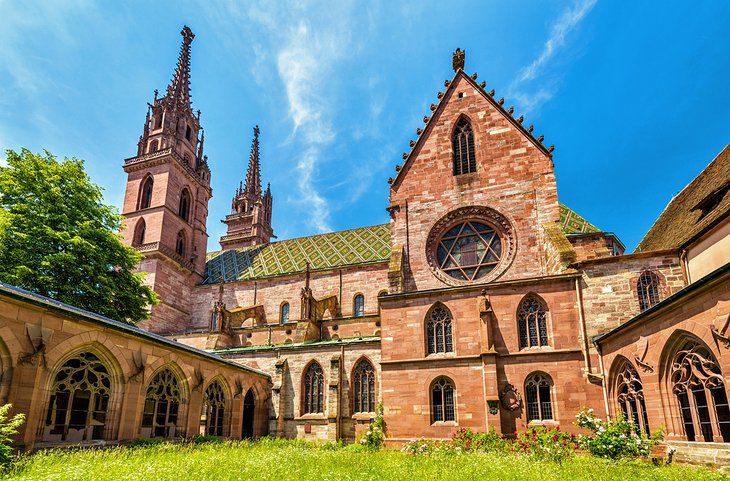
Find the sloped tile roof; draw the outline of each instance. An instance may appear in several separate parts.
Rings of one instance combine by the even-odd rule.
[[[328,269],[361,264],[387,262],[391,256],[390,229],[388,223],[374,226],[274,242],[265,246],[255,246],[209,253],[207,257],[205,284],[217,283],[221,281],[228,282],[289,274],[304,271],[308,261],[312,270]]]
[[[559,208],[560,212],[560,225],[563,231],[567,235],[576,234],[601,232],[602,231],[572,210],[560,202]]]
[[[304,271],[308,261],[312,270],[322,270],[364,264],[389,262],[391,251],[390,229],[388,223],[374,226],[274,242],[264,246],[257,246],[207,253],[206,272],[203,284],[213,284],[221,282],[232,282],[252,279],[285,275]],[[566,235],[601,231],[570,209],[560,203],[560,225]]]
[[[730,213],[730,189],[726,188],[730,180],[730,143],[715,158],[700,174],[672,199],[637,247],[637,252],[675,248],[680,247]],[[703,208],[708,211],[703,217]],[[710,204],[715,207],[710,209]]]

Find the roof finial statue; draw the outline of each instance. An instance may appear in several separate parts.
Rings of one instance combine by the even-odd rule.
[[[453,54],[452,58],[452,62],[453,70],[456,72],[464,69],[465,61],[465,50],[462,50],[458,47]]]

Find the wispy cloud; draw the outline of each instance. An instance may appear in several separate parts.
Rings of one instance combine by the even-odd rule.
[[[540,54],[528,65],[521,69],[509,88],[509,95],[516,99],[524,110],[528,112],[533,110],[554,96],[555,82],[541,82],[543,86],[530,90],[528,83],[544,75],[550,61],[562,47],[566,45],[568,35],[576,28],[596,4],[597,0],[578,0],[573,6],[565,9],[551,29],[550,35],[544,44]]]
[[[318,181],[321,177],[317,175],[322,165],[321,157],[326,147],[335,141],[335,133],[333,126],[335,104],[328,83],[330,75],[352,47],[350,38],[355,11],[353,2],[340,2],[327,8],[304,1],[292,1],[284,5],[277,3],[264,3],[253,5],[245,9],[234,3],[230,3],[224,16],[243,18],[253,22],[257,28],[250,47],[256,57],[252,71],[255,80],[263,86],[272,81],[265,71],[271,59],[275,59],[275,80],[283,83],[286,96],[287,115],[292,127],[287,142],[297,147],[296,170],[296,194],[292,196],[295,202],[306,207],[303,215],[308,216],[307,223],[319,232],[330,231],[331,206]]]

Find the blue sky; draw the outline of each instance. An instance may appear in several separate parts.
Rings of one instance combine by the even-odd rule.
[[[673,195],[683,188],[730,140],[730,26],[730,2],[616,2],[591,0],[507,2],[280,2],[97,2],[70,0],[41,2],[0,0],[0,149],[46,149],[60,157],[83,157],[91,178],[105,189],[106,201],[121,207],[125,184],[121,162],[134,154],[153,89],[165,90],[175,66],[184,23],[195,32],[191,68],[193,107],[201,110],[214,193],[209,212],[209,250],[216,250],[235,187],[244,178],[254,124],[261,125],[262,181],[271,183],[274,200],[273,225],[279,239],[387,222],[388,179],[398,163],[446,78],[452,78],[451,53],[457,46],[467,50],[466,70],[483,80],[544,136],[546,145],[555,144],[554,160],[560,200],[604,230],[615,232],[631,251]]]

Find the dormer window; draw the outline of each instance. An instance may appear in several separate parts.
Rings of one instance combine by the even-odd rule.
[[[476,167],[474,137],[471,125],[467,118],[462,117],[457,124],[452,139],[453,161],[453,176],[476,172]]]
[[[730,189],[730,181],[729,181],[703,198],[696,206],[692,208],[692,211],[699,210],[701,211],[698,221],[705,217],[720,204],[727,193]]]

